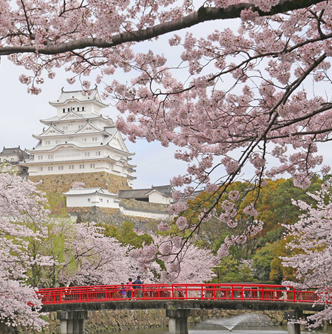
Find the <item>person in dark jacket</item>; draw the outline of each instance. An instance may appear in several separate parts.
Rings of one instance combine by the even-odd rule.
[[[137,279],[133,282],[134,286],[133,286],[134,288],[137,292],[137,298],[142,298],[142,284],[144,284],[144,282],[140,280],[140,276],[137,276]]]
[[[286,301],[287,299],[287,290],[286,286],[282,286],[281,288],[282,292],[282,297],[279,299],[282,300]],[[286,276],[285,278],[284,276],[280,284],[283,285],[283,284],[286,280]]]

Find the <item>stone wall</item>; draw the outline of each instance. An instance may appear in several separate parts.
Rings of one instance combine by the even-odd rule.
[[[77,207],[67,208],[67,211],[72,215],[77,216],[77,222],[89,221],[87,222],[93,221],[99,223],[107,223],[113,225],[120,228],[125,221],[129,221],[138,229],[145,231],[151,230],[155,232],[160,221],[155,220],[147,218],[133,217],[131,216],[121,215],[118,209],[102,208],[94,206],[95,207]]]
[[[127,208],[139,209],[155,211],[167,212],[167,209],[169,205],[157,203],[151,203],[142,201],[138,201],[134,199],[125,199],[123,198],[122,197],[120,206],[121,205]]]
[[[96,172],[94,173],[85,173],[65,174],[51,175],[29,176],[29,179],[34,182],[38,182],[42,180],[42,184],[38,185],[40,189],[46,192],[54,192],[61,193],[69,191],[72,184],[77,181],[85,183],[85,187],[88,188],[100,187],[107,190],[112,193],[118,193],[118,190],[122,190],[131,189],[131,188],[127,183],[127,179],[124,177],[104,172]]]

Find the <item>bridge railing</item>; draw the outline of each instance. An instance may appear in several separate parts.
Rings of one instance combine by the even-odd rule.
[[[279,285],[243,284],[175,284],[171,285],[161,284],[143,284],[138,290],[134,284],[131,298],[126,297],[129,286],[125,286],[126,295],[121,295],[120,291],[123,286],[119,285],[87,286],[41,289],[37,292],[44,304],[82,303],[91,302],[98,302],[142,299],[143,300],[221,300],[245,300],[276,301],[284,300],[294,302],[308,302],[313,303],[318,302],[320,298],[314,291],[296,290],[290,286],[286,291],[283,286]]]

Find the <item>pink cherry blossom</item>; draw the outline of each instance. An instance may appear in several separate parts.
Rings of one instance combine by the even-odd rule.
[[[302,281],[302,286],[309,288],[314,288],[320,297],[318,303],[325,304],[325,310],[308,318],[312,321],[310,327],[316,327],[322,325],[323,321],[332,317],[332,307],[325,302],[330,302],[332,296],[330,286],[331,288],[332,256],[331,258],[332,240],[331,236],[332,222],[332,198],[329,186],[324,183],[320,191],[312,194],[308,193],[312,198],[315,204],[309,204],[299,200],[292,203],[302,211],[299,221],[293,225],[285,225],[285,226],[292,241],[288,242],[287,247],[292,250],[296,250],[296,255],[282,258],[284,266],[294,268],[297,274],[297,278]],[[294,283],[290,282],[291,286]]]
[[[160,222],[158,225],[158,230],[162,232],[165,232],[169,230],[170,228],[171,230],[171,228],[167,222]]]
[[[237,201],[239,198],[239,192],[237,191],[232,191],[228,194],[229,200],[233,201]]]
[[[256,209],[255,211],[254,205],[253,203],[248,206],[244,208],[243,212],[247,215],[253,216],[254,217],[258,216],[258,213]]]
[[[182,230],[188,227],[187,221],[186,217],[182,217],[182,216],[178,218],[177,217],[176,224],[179,228],[181,230]]]

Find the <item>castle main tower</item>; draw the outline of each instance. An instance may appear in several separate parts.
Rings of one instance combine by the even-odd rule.
[[[26,150],[33,156],[23,164],[29,168],[29,179],[34,182],[42,181],[41,188],[45,191],[66,192],[75,181],[84,182],[87,188],[100,187],[116,194],[120,189],[130,189],[135,178],[131,175],[135,170],[135,166],[129,163],[134,153],[129,152],[120,133],[116,128],[113,121],[110,117],[102,115],[101,111],[108,106],[101,101],[97,88],[88,93],[81,91],[61,91],[60,97],[49,105],[56,107],[56,116],[39,121],[45,125],[42,134],[32,136],[39,141],[32,150]]]

